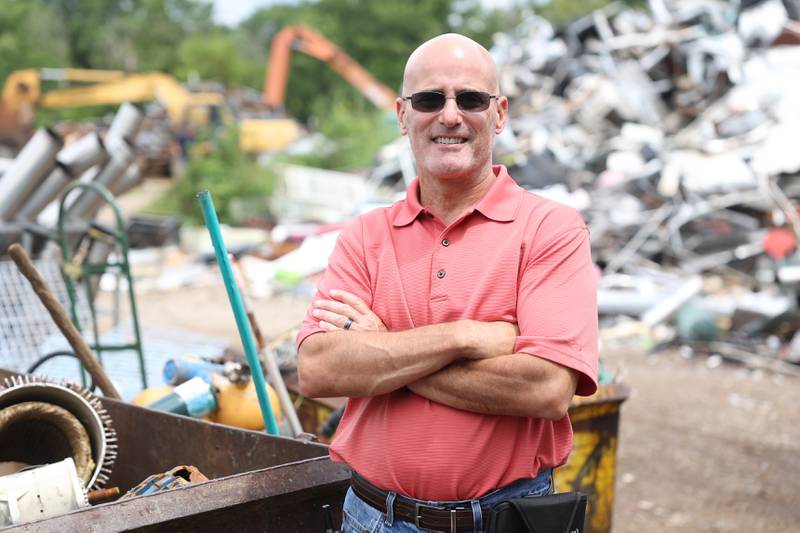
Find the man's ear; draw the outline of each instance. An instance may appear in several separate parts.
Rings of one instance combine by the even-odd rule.
[[[503,131],[507,116],[508,110],[508,98],[504,96],[497,97],[497,120],[495,129],[495,133],[498,134]]]
[[[406,109],[404,104],[405,102],[403,99],[398,97],[396,100],[396,110],[398,123],[400,131],[402,135],[407,135],[407,128],[405,123],[405,119]]]

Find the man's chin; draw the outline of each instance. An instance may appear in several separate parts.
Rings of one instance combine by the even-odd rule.
[[[475,166],[462,163],[444,164],[440,163],[429,168],[427,174],[438,180],[448,181],[469,178],[480,172],[479,168]]]

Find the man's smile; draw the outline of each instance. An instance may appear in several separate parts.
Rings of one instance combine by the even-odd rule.
[[[438,144],[452,145],[455,144],[462,144],[466,142],[466,139],[462,137],[452,136],[435,136],[433,139],[434,142]]]

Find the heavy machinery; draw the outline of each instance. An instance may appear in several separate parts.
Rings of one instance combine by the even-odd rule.
[[[26,69],[12,72],[7,78],[0,94],[0,144],[8,147],[15,153],[31,136],[37,107],[44,106],[41,82],[46,81],[101,83],[112,81],[125,75],[122,71],[108,70],[64,69]]]
[[[326,63],[361,93],[377,107],[392,112],[395,108],[396,92],[380,82],[341,49],[318,32],[306,26],[287,26],[277,33],[272,42],[262,101],[272,109],[279,109],[283,107],[288,79],[292,50],[297,50]]]
[[[158,101],[164,108],[174,132],[192,131],[205,126],[237,122],[240,129],[240,140],[243,149],[253,152],[279,148],[296,139],[301,131],[295,121],[288,119],[240,117],[230,107],[222,91],[190,91],[171,76],[157,72],[129,74],[119,71],[72,69],[27,69],[14,72],[7,78],[0,101],[0,142],[15,151],[30,137],[37,107],[47,109],[120,104],[124,102],[139,102]],[[44,91],[41,82],[51,80],[72,83],[85,83],[81,86]]]
[[[239,129],[240,147],[251,154],[281,148],[298,139],[301,131],[297,122],[281,114],[287,85],[292,51],[297,50],[326,63],[379,108],[393,113],[397,94],[380,82],[336,45],[314,30],[305,26],[289,26],[282,29],[272,41],[261,106],[231,106],[231,102],[221,90],[191,91],[170,75],[158,72],[132,74],[116,70],[64,69],[47,68],[18,70],[9,75],[0,95],[0,143],[15,153],[32,136],[36,110],[120,104],[124,102],[160,102],[164,108],[175,134],[182,135],[208,125],[236,123]],[[81,85],[44,90],[41,83],[48,81]]]

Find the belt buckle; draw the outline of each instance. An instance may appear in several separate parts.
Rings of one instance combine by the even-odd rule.
[[[420,522],[421,514],[420,516],[421,507],[425,507],[419,503],[415,502],[414,523],[417,529],[422,529],[422,525],[421,527]]]
[[[415,526],[419,529],[424,529],[420,524],[421,514],[421,509],[425,508],[433,510],[446,511],[446,508],[438,506],[429,505],[421,504],[417,502],[414,502],[414,508],[415,506],[414,515],[414,522]]]
[[[415,502],[414,505],[415,509],[414,514],[414,524],[417,529],[423,529],[423,527],[420,523],[421,515],[421,509],[426,508],[434,510],[448,511],[446,508],[442,507],[426,505]],[[451,533],[455,533],[457,529],[457,511],[467,509],[459,506],[449,510],[450,529]]]

